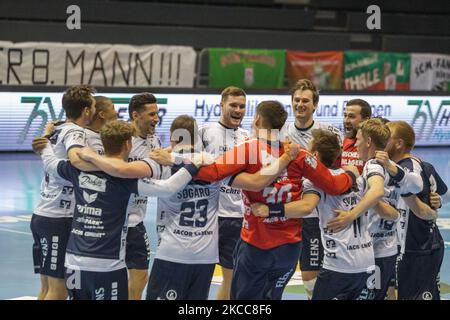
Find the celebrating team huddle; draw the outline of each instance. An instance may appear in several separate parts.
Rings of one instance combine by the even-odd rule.
[[[240,127],[246,109],[246,94],[241,88],[227,87],[221,94],[221,115],[219,121],[198,127],[195,119],[187,115],[180,115],[174,119],[170,129],[170,146],[162,146],[154,130],[159,120],[157,101],[152,94],[144,93],[133,96],[129,105],[130,122],[119,121],[111,100],[102,96],[95,96],[92,88],[85,86],[70,87],[64,94],[62,104],[66,114],[66,122],[47,125],[45,136],[33,140],[33,149],[41,155],[45,174],[41,187],[41,199],[33,214],[31,228],[34,237],[33,254],[35,270],[41,277],[41,290],[37,299],[140,300],[146,287],[146,299],[188,299],[207,300],[216,263],[222,267],[223,280],[216,299],[281,299],[284,290],[299,264],[306,293],[310,300],[329,300],[440,299],[439,274],[444,254],[444,242],[435,221],[447,187],[431,164],[410,154],[415,143],[414,129],[405,122],[371,118],[371,107],[365,100],[348,100],[344,114],[344,135],[336,127],[313,120],[320,94],[310,80],[302,79],[291,90],[295,121],[288,124],[286,108],[278,101],[263,101],[258,104],[250,133]],[[143,222],[147,209],[147,197],[157,197],[156,222],[158,245],[150,273],[150,242]]]

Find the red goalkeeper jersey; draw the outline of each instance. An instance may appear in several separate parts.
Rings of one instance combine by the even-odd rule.
[[[298,156],[288,166],[273,183],[259,192],[243,191],[243,196],[245,207],[243,227],[241,233],[242,240],[261,249],[270,249],[285,244],[301,241],[301,219],[290,219],[278,217],[264,218],[252,215],[250,204],[258,202],[268,204],[292,202],[299,199],[301,194],[301,182],[303,177],[310,179],[315,185],[331,195],[338,195],[348,190],[352,185],[353,180],[351,176],[345,173],[335,176],[321,163],[305,150],[301,150]],[[217,159],[215,164],[202,167],[194,179],[202,180],[211,182],[220,180],[237,174],[241,172],[253,173],[270,164],[272,160],[282,155],[284,151],[281,144],[261,139],[252,139],[234,147]]]
[[[363,160],[359,159],[359,157],[356,146],[355,147],[356,139],[345,138],[343,144],[343,148],[341,160],[341,166],[353,165],[357,167],[360,174],[362,174],[362,173],[365,163]]]

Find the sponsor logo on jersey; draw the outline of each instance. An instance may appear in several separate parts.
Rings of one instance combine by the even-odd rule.
[[[138,206],[145,205],[143,206],[147,205],[148,201],[148,198],[146,197],[139,197],[135,195],[134,202],[135,205]]]
[[[79,176],[79,184],[80,188],[88,189],[100,192],[105,192],[106,190],[106,179],[103,179],[91,174],[81,173]]]
[[[90,207],[86,205],[83,205],[77,204],[77,208],[78,212],[82,214],[86,214],[96,216],[101,216],[102,214],[102,209],[100,208]]]
[[[228,186],[223,185],[223,186],[220,187],[220,192],[228,194],[236,194],[240,195],[241,194],[241,190],[239,189],[232,188]]]
[[[318,168],[317,167],[317,161],[314,157],[310,155],[306,155],[306,156],[305,160],[308,165],[314,169]]]
[[[283,288],[287,282],[291,277],[293,274],[295,270],[294,269],[290,269],[289,271],[282,276],[278,278],[277,282],[276,283],[276,288]]]
[[[191,231],[179,229],[175,229],[173,232],[173,234],[178,235],[189,237],[200,236],[206,236],[213,235],[214,232],[210,230],[195,231]]]
[[[69,196],[73,194],[73,187],[71,186],[64,186],[62,190],[62,194],[67,195]]]
[[[42,191],[40,194],[42,199],[47,200],[51,200],[56,198],[57,196],[57,194],[45,193],[47,192]]]

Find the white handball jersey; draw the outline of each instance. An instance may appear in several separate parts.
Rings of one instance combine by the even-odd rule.
[[[282,127],[280,134],[280,140],[283,141],[287,137],[293,142],[299,145],[302,149],[307,149],[309,143],[312,139],[312,130],[317,129],[327,130],[337,135],[340,145],[342,145],[343,138],[341,132],[335,126],[315,121],[313,123],[310,127],[306,128],[296,128],[295,122],[287,123]],[[318,216],[317,210],[315,210],[307,216],[303,217],[304,219],[309,218],[317,218]]]
[[[400,215],[398,219],[394,221],[381,218],[373,209],[369,210],[369,215],[371,219],[371,233],[373,238],[375,257],[379,258],[391,256],[398,253],[398,244],[404,243],[404,228],[407,224],[406,218],[406,214],[409,210],[401,196],[405,194],[414,194],[420,192],[423,187],[423,182],[420,174],[421,168],[419,164],[412,164],[413,170],[396,165],[398,169],[398,173],[395,177],[391,177],[375,160],[370,160],[371,164],[364,167],[362,177],[365,177],[366,184],[369,175],[374,174],[384,175],[385,182],[384,186],[385,192],[383,199],[398,210]]]
[[[333,271],[343,273],[359,273],[373,270],[375,261],[372,245],[372,239],[369,233],[367,213],[361,216],[345,229],[337,233],[330,232],[327,228],[328,221],[335,217],[335,209],[349,211],[359,202],[361,197],[359,190],[355,187],[345,194],[337,196],[330,196],[312,184],[310,180],[306,179],[303,182],[303,195],[310,193],[316,194],[321,198],[317,209],[319,216],[319,224],[321,231],[322,242],[324,249],[323,268]],[[337,175],[344,172],[343,169],[330,170],[333,175]]]
[[[218,253],[218,218],[217,211],[219,203],[220,188],[223,183],[230,180],[228,178],[223,181],[219,181],[214,183],[207,183],[200,181],[191,181],[186,187],[175,194],[167,198],[159,197],[159,202],[157,220],[157,229],[159,238],[158,249],[154,258],[178,263],[191,264],[213,264],[219,262]],[[155,168],[156,176],[160,176],[164,179],[170,176],[180,166],[166,167],[160,167],[160,172]]]
[[[161,146],[159,138],[155,135],[147,137],[146,139],[139,137],[132,137],[132,148],[129,155],[128,162],[140,160],[147,158],[150,151],[156,148],[160,148]],[[143,221],[146,213],[147,207],[148,198],[140,196],[136,194],[132,194],[129,205],[127,209],[128,215],[128,227],[134,227],[138,224]]]
[[[402,195],[416,194],[422,191],[423,187],[423,182],[421,174],[422,172],[422,168],[418,161],[412,158],[401,159],[400,164],[396,166],[403,169],[405,173],[405,178],[410,178],[404,183],[400,183],[400,188],[398,198],[394,205],[397,209],[399,211],[400,217],[399,221],[397,225],[397,239],[400,246],[401,253],[404,253],[405,249],[406,234],[408,229],[409,213],[410,210],[408,206],[401,196]]]
[[[103,145],[100,137],[100,133],[88,128],[85,128],[86,144],[86,145],[95,150],[98,154],[103,155],[105,154]]]
[[[44,177],[41,183],[40,196],[40,200],[34,212],[35,214],[53,218],[72,217],[73,215],[75,204],[74,192],[72,183],[57,176],[44,172]],[[57,158],[67,160],[69,150],[74,147],[85,147],[85,134],[83,128],[72,122],[65,122],[55,127],[55,131],[49,139],[51,145]]]
[[[249,132],[241,128],[233,129],[228,128],[218,122],[204,125],[199,129],[199,134],[202,141],[204,150],[209,153],[210,153],[216,158],[234,147],[234,146],[243,142],[249,138]],[[218,215],[222,217],[242,218],[244,210],[242,198],[241,189],[233,188],[225,184],[223,184],[220,189],[220,197],[218,211]]]
[[[295,122],[287,123],[283,126],[280,133],[281,141],[282,141],[287,137],[292,141],[300,145],[302,148],[307,149],[308,144],[312,139],[312,130],[317,129],[327,130],[337,135],[340,145],[342,145],[343,137],[342,133],[340,132],[338,128],[332,125],[315,121],[310,127],[306,128],[296,128]]]
[[[373,208],[368,210],[369,216],[369,228],[373,241],[373,246],[375,258],[379,258],[388,257],[397,254],[397,236],[396,231],[397,221],[382,219]],[[362,190],[362,198],[368,190],[368,180],[370,177],[378,175],[384,179],[385,197],[392,197],[395,195],[390,192],[388,187],[390,176],[381,164],[380,164],[374,159],[367,161],[363,169],[362,175],[357,180],[361,190]]]

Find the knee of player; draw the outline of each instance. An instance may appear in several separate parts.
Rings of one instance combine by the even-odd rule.
[[[147,270],[135,270],[130,272],[130,279],[128,280],[135,282],[142,282],[146,283],[148,281],[149,277]]]

